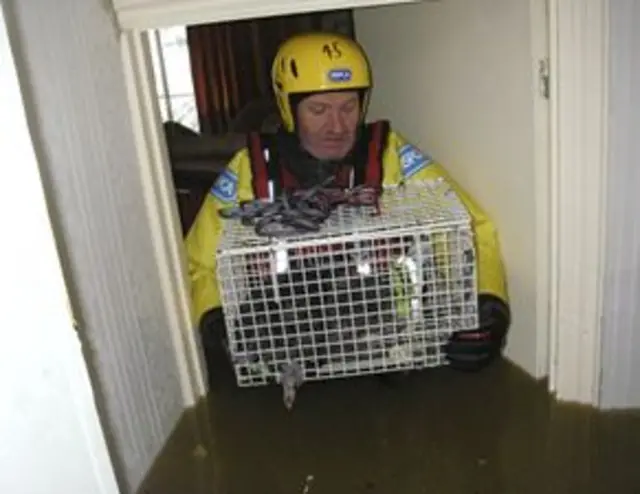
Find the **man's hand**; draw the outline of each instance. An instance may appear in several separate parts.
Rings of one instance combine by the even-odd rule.
[[[453,334],[444,348],[446,355],[451,367],[458,370],[475,371],[483,368],[500,355],[511,320],[510,310],[506,303],[492,295],[480,294],[478,302],[479,316],[479,328],[475,330],[460,331]]]

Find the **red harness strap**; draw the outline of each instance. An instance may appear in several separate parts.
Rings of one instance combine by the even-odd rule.
[[[379,187],[382,183],[382,170],[383,166],[382,159],[382,155],[383,137],[386,141],[386,136],[383,136],[383,128],[387,122],[383,121],[378,121],[372,124],[371,135],[368,145],[368,149],[367,164],[365,174],[365,185],[375,187]]]

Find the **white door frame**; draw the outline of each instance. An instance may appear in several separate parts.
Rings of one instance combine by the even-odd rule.
[[[560,400],[599,406],[601,335],[601,317],[604,253],[606,171],[608,167],[608,152],[609,4],[609,0],[550,0],[551,119],[550,222],[551,240],[549,250],[551,254],[550,285],[550,388]]]
[[[545,378],[549,373],[549,306],[550,288],[549,284],[550,264],[549,244],[550,240],[549,221],[550,142],[549,136],[550,116],[549,89],[545,79],[548,75],[549,55],[549,0],[530,0],[531,32],[531,56],[533,77],[537,84],[535,88],[533,102],[534,134],[534,149],[536,220],[536,265],[538,270],[536,274],[537,285],[535,290],[536,296],[536,347],[535,378]]]
[[[131,30],[121,32],[122,57],[132,122],[144,197],[154,245],[158,271],[160,276],[166,309],[171,318],[169,322],[179,370],[184,402],[186,406],[193,406],[206,392],[203,355],[199,347],[200,341],[196,334],[192,320],[185,274],[187,270],[186,259],[182,251],[183,241],[165,137],[162,126],[158,99],[156,95],[148,32]]]
[[[608,0],[548,0],[549,45],[551,78],[549,116],[550,159],[536,159],[538,165],[550,162],[549,169],[538,170],[535,187],[539,210],[536,228],[539,232],[538,259],[550,269],[541,275],[537,290],[540,320],[538,343],[548,347],[537,364],[541,375],[549,375],[549,387],[559,400],[597,405],[599,396],[600,352],[600,301],[601,297],[604,212],[604,174],[607,164],[606,150],[608,70]],[[184,22],[178,7],[151,7],[147,16],[143,8],[121,13],[123,60],[139,156],[139,163],[148,212],[152,226],[167,303],[175,315],[172,325],[186,402],[190,404],[205,392],[201,354],[188,307],[181,233],[170,173],[170,168],[157,100],[155,96],[146,29]],[[209,8],[201,21],[214,22],[235,18],[228,6],[218,12]],[[244,18],[265,14],[241,9],[236,17]],[[300,10],[281,1],[281,12]],[[531,0],[534,19],[540,9]]]

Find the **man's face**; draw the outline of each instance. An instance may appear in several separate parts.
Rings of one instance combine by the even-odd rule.
[[[320,159],[342,159],[347,155],[354,145],[356,138],[356,133],[361,114],[359,93],[355,91],[347,92],[331,92],[314,94],[302,100],[299,104],[297,110],[297,120],[299,136],[302,146],[314,157]]]

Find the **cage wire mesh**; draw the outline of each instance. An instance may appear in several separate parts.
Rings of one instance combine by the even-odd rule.
[[[277,239],[259,237],[252,228],[235,221],[225,221],[217,255],[217,267],[230,354],[239,386],[257,386],[279,381],[282,370],[293,363],[299,365],[305,381],[354,376],[439,366],[446,364],[442,348],[452,332],[477,327],[478,314],[477,305],[476,261],[470,218],[462,204],[443,181],[412,183],[384,188],[377,215],[373,207],[339,206],[320,231]]]

